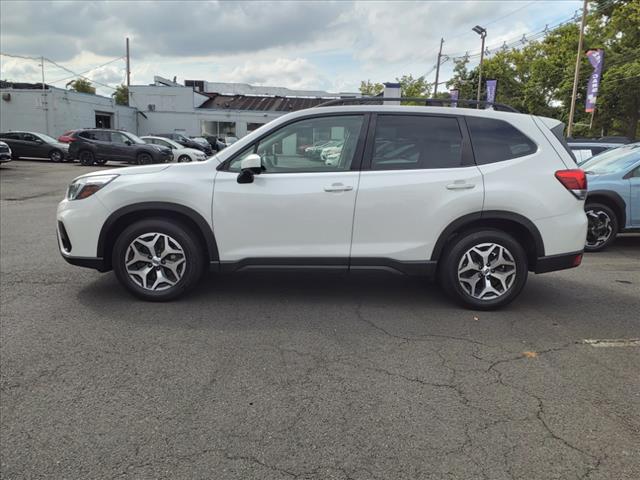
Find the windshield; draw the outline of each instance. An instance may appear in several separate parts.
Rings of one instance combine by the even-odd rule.
[[[145,144],[146,142],[139,137],[131,133],[127,132],[122,132],[124,135],[131,139],[134,143],[139,144]]]
[[[589,159],[580,166],[587,174],[609,174],[628,170],[636,163],[640,160],[640,143],[635,143],[604,152]]]
[[[47,143],[58,143],[58,140],[55,139],[45,134],[38,133],[37,136],[43,140]]]

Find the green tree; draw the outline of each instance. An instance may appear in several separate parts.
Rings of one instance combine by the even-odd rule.
[[[383,92],[384,88],[384,85],[380,83],[374,83],[369,80],[365,80],[367,81],[362,81],[359,88],[360,92],[363,96],[375,96]]]
[[[417,78],[415,78],[410,74],[395,79],[401,85],[401,96],[406,97],[421,97],[428,98],[431,90],[430,84],[428,84],[424,75]],[[408,104],[418,103],[416,102],[404,102]]]
[[[593,126],[590,131],[591,114],[585,111],[587,84],[592,68],[585,54],[582,58],[576,101],[576,112],[574,120],[574,135],[624,135],[633,139],[640,135],[640,14],[640,0],[600,0],[590,3],[584,42],[584,50],[602,48],[605,52],[604,70],[597,102]],[[497,101],[511,105],[523,112],[557,118],[567,123],[571,101],[579,27],[572,23],[556,29],[539,42],[532,42],[521,48],[502,51],[486,58],[483,64],[482,79],[493,78],[498,79]],[[468,70],[466,60],[462,59],[455,62],[453,76],[447,84],[449,88],[458,88],[462,99],[476,98],[478,67]],[[485,84],[483,80],[481,98],[485,98]]]
[[[128,87],[122,83],[121,85],[117,86],[115,91],[112,95],[118,105],[129,105],[129,96]]]
[[[72,90],[77,92],[95,94],[97,90],[92,85],[90,81],[86,79],[82,78],[78,78],[67,83],[67,86]]]

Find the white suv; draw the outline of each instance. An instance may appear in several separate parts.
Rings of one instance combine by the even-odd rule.
[[[540,273],[579,266],[586,237],[587,221],[583,208],[586,186],[585,174],[577,169],[562,137],[562,124],[556,120],[522,114],[460,108],[374,105],[313,108],[285,115],[258,129],[210,159],[197,163],[153,165],[95,172],[74,179],[57,211],[59,247],[67,262],[104,271],[113,269],[120,282],[132,293],[145,300],[171,300],[194,286],[206,269],[223,272],[252,269],[378,269],[438,277],[446,292],[467,306],[486,310],[507,304],[521,292],[529,271]],[[327,164],[305,157],[303,146],[325,139],[342,144],[338,160]]]

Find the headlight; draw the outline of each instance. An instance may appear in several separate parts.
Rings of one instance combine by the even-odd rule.
[[[73,181],[69,186],[67,190],[67,199],[70,200],[83,199],[92,195],[115,179],[118,175],[114,174],[112,175],[100,175],[84,177],[81,177]]]

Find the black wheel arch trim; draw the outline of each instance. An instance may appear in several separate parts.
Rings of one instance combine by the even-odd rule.
[[[545,252],[544,243],[541,235],[537,227],[530,220],[523,216],[514,212],[494,210],[470,213],[458,218],[449,224],[441,233],[434,246],[431,257],[431,261],[437,261],[445,248],[447,240],[453,233],[479,220],[505,220],[514,222],[525,228],[530,234],[534,240],[535,244],[535,252],[537,257],[545,257]]]
[[[192,209],[182,205],[169,202],[142,202],[123,207],[117,210],[110,215],[104,223],[101,229],[98,241],[97,252],[98,257],[105,258],[105,248],[108,235],[111,229],[119,219],[126,215],[137,212],[142,212],[146,210],[162,210],[185,215],[197,225],[206,243],[209,261],[219,261],[219,254],[214,233],[210,225],[199,213]]]
[[[585,210],[590,200],[596,203],[599,200],[592,197],[603,197],[614,203],[618,210],[613,212],[618,214],[618,225],[621,230],[626,224],[626,203],[622,197],[616,192],[609,190],[594,190],[592,191],[588,191],[586,200],[585,201]]]

